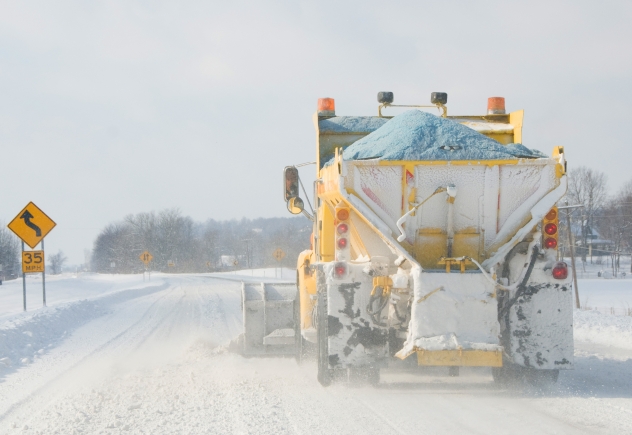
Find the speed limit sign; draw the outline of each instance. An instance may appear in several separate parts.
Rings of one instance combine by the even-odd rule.
[[[44,272],[45,271],[44,250],[38,251],[22,251],[22,273]]]

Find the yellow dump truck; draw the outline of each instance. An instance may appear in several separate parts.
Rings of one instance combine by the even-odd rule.
[[[573,368],[572,300],[568,266],[558,258],[558,202],[566,192],[566,164],[563,147],[555,147],[551,157],[522,145],[523,110],[505,114],[504,98],[489,98],[487,114],[476,116],[447,116],[447,93],[432,93],[430,107],[438,109],[437,116],[416,106],[391,118],[383,113],[395,106],[392,92],[378,93],[378,116],[337,116],[333,99],[320,99],[314,121],[316,132],[316,171],[311,212],[305,209],[298,169],[294,165],[284,169],[284,198],[291,213],[305,213],[314,223],[311,248],[300,255],[297,265],[297,295],[292,306],[294,317],[287,316],[285,347],[293,340],[299,356],[312,346],[318,358],[318,381],[325,386],[345,375],[378,383],[380,370],[396,357],[424,366],[446,366],[453,376],[464,366],[490,366],[496,382],[518,374],[536,382],[555,382],[559,370]]]

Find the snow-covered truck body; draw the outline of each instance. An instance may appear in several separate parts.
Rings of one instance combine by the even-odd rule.
[[[374,381],[393,355],[403,359],[416,355],[418,365],[441,366],[490,366],[498,379],[511,366],[556,376],[557,370],[573,368],[571,288],[566,264],[557,260],[557,203],[566,191],[564,148],[556,147],[551,158],[520,145],[522,132],[522,112],[492,114],[476,117],[445,117],[439,117],[415,109],[394,117],[339,117],[333,111],[333,100],[325,99],[316,115],[317,149],[313,245],[298,258],[299,315],[300,331],[299,348],[313,342],[317,349],[320,382],[327,385],[337,371],[364,371]],[[304,210],[296,182],[297,168],[288,167],[284,181],[289,210],[296,213]],[[439,99],[438,108],[446,109]]]

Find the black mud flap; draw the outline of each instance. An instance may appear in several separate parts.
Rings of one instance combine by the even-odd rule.
[[[502,320],[503,326],[503,343],[514,364],[525,367],[544,370],[571,369],[573,362],[573,333],[572,326],[573,318],[572,295],[570,284],[545,283],[529,283],[522,294],[514,301]]]
[[[336,369],[366,367],[382,367],[387,364],[388,352],[388,327],[375,324],[367,313],[367,307],[372,289],[372,278],[362,273],[360,266],[355,266],[359,270],[355,271],[351,265],[348,278],[343,280],[332,279],[329,273],[327,281],[327,324],[328,346],[328,360],[330,369]]]

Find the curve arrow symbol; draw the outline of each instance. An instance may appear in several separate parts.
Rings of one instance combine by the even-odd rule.
[[[36,235],[36,237],[40,237],[41,235],[41,229],[36,225],[31,222],[32,217],[34,216],[27,210],[19,217],[24,220],[25,225],[31,228],[35,231]]]

